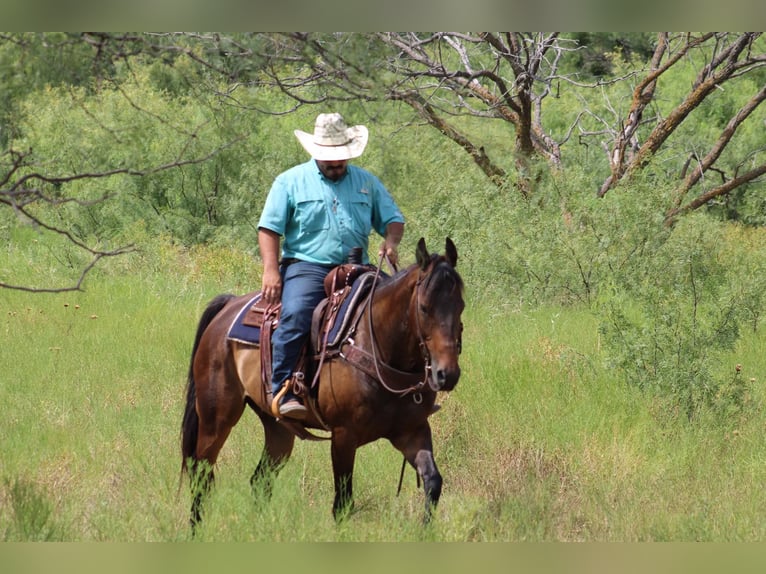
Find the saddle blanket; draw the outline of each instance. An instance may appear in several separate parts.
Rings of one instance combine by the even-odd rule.
[[[361,302],[365,300],[371,288],[375,277],[375,273],[368,272],[359,276],[353,283],[350,291],[345,297],[340,304],[337,315],[332,325],[330,325],[329,332],[327,336],[328,346],[330,348],[338,347],[346,336],[351,326],[351,321],[354,317],[354,311]]]
[[[235,318],[230,327],[227,334],[227,339],[246,344],[255,345],[260,345],[260,327],[257,327],[243,324],[244,317],[246,316],[248,310],[261,299],[261,293],[259,292],[244,305]]]
[[[336,317],[328,335],[328,346],[332,347],[340,343],[350,325],[350,321],[353,317],[353,311],[359,302],[363,300],[370,290],[374,277],[374,273],[365,273],[355,280],[349,292],[340,304]],[[260,328],[242,323],[249,309],[259,301],[262,293],[258,292],[254,297],[247,302],[237,314],[227,333],[227,339],[250,345],[260,346]]]

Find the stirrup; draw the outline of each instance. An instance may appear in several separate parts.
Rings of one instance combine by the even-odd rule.
[[[281,400],[287,393],[289,389],[289,378],[282,386],[282,387],[274,397],[271,404],[271,410],[272,414],[276,419],[281,417],[279,410],[279,404]]]

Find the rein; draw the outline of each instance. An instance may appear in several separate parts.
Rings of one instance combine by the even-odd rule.
[[[384,389],[394,394],[402,396],[411,393],[418,393],[427,383],[431,367],[430,357],[421,331],[418,311],[420,298],[420,292],[419,288],[423,280],[422,276],[417,282],[415,289],[417,299],[416,314],[416,326],[419,343],[425,364],[424,374],[400,371],[382,361],[378,356],[378,344],[375,337],[372,320],[372,302],[379,278],[382,264],[384,260],[395,273],[396,269],[391,263],[387,256],[383,253],[379,262],[367,302],[368,325],[371,341],[371,354],[364,351],[355,345],[353,339],[349,339],[351,344],[351,351],[346,354],[346,358],[354,363],[377,380]],[[405,381],[405,388],[398,388],[386,380],[390,377]],[[372,367],[363,359],[366,354],[371,360]],[[415,400],[418,404],[423,398],[416,394]]]

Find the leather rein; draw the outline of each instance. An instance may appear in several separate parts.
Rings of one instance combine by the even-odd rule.
[[[371,341],[371,353],[356,345],[352,337],[347,338],[347,347],[341,351],[340,356],[379,382],[384,389],[393,394],[403,396],[413,392],[415,402],[419,403],[422,399],[420,392],[427,384],[431,371],[431,359],[422,332],[419,315],[420,299],[420,286],[426,276],[425,274],[418,279],[415,288],[415,294],[417,301],[415,310],[417,335],[424,362],[424,372],[411,372],[401,371],[385,363],[379,356],[379,347],[374,334],[372,319],[372,301],[379,279],[381,266],[384,260],[395,273],[397,269],[383,253],[378,265],[369,296],[365,305],[368,317],[368,329]]]

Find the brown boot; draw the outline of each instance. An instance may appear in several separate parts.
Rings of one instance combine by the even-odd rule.
[[[289,395],[279,404],[279,414],[285,417],[288,417],[292,419],[303,420],[307,417],[308,411],[306,407],[302,404],[298,398]]]

